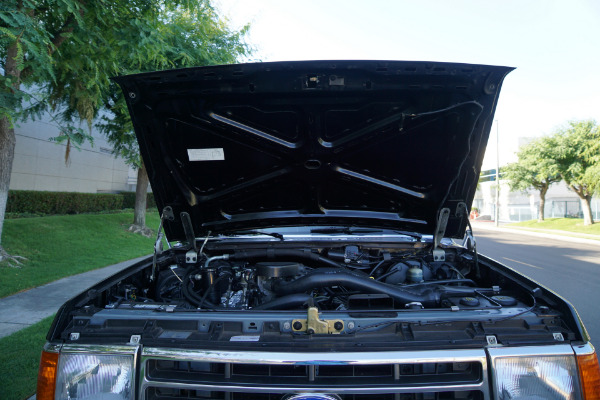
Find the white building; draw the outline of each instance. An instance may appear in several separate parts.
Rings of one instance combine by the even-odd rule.
[[[78,149],[72,145],[70,153],[69,162],[65,163],[66,144],[55,142],[49,139],[59,136],[60,130],[51,122],[49,116],[40,120],[18,123],[15,128],[16,138],[16,146],[10,185],[10,190],[26,190],[105,193],[124,191],[134,191],[138,172],[126,164],[122,158],[116,158],[112,153],[112,148],[103,135],[93,128],[92,135],[94,139],[93,144],[86,142]],[[84,122],[82,128],[88,129]]]
[[[534,190],[526,192],[517,191],[511,192],[506,181],[500,180],[499,200],[499,222],[511,222],[538,219],[539,192]],[[546,218],[552,218],[575,217],[582,218],[582,207],[579,197],[567,187],[563,181],[550,186],[546,196],[544,209]],[[480,215],[489,215],[493,220],[496,197],[496,181],[480,182],[473,203],[473,207],[477,207],[480,211]],[[600,199],[594,197],[591,204],[592,214],[595,220],[600,220]]]

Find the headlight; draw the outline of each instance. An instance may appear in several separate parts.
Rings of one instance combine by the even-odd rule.
[[[55,399],[90,400],[98,399],[107,400],[133,400],[133,355],[125,355],[89,354],[64,353],[60,355],[56,383]]]
[[[574,355],[538,355],[536,356],[521,356],[497,357],[493,359],[496,399],[512,400],[525,399],[531,400],[544,399],[577,400],[581,398],[577,366]]]

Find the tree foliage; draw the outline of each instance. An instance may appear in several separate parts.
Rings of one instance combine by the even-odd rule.
[[[559,173],[569,188],[579,196],[583,204],[584,224],[593,224],[591,209],[591,199],[594,194],[600,193],[600,128],[594,120],[582,120],[580,121],[572,121],[557,130],[552,137],[552,149]]]
[[[208,1],[200,1],[192,9],[179,6],[168,7],[157,19],[151,32],[145,33],[139,43],[135,41],[135,35],[139,32],[134,31],[133,40],[119,40],[119,74],[126,74],[165,69],[233,63],[239,58],[249,53],[248,47],[242,40],[246,28],[239,32],[232,32],[215,12]],[[121,156],[130,164],[138,168],[138,172],[133,229],[145,234],[149,233],[145,226],[146,191],[148,186],[148,179],[145,167],[139,155],[139,149],[122,91],[113,82],[103,90],[106,112],[98,126],[113,146],[114,153]],[[136,45],[141,47],[136,52]]]
[[[53,1],[19,0],[5,0],[0,3],[0,65],[4,73],[0,78],[0,117],[5,117],[13,120],[22,111],[21,106],[22,102],[29,99],[29,94],[19,89],[21,84],[28,85],[51,81],[55,79],[53,59],[57,49],[71,33],[73,26],[83,23],[78,1],[72,0]]]
[[[19,119],[35,118],[48,111],[61,132],[56,141],[66,141],[68,148],[92,137],[77,125],[85,120],[90,128],[100,109],[108,106],[105,132],[110,132],[124,139],[114,141],[116,150],[130,160],[135,159],[130,142],[132,130],[126,116],[124,104],[110,78],[119,74],[211,63],[234,62],[238,56],[247,54],[248,48],[243,39],[246,30],[236,31],[229,30],[225,21],[219,18],[208,0],[3,0],[0,4],[0,67],[3,73],[0,79],[0,238],[14,152],[15,139],[13,123]]]
[[[540,191],[540,208],[542,208],[546,192],[550,184],[562,179],[569,188],[579,196],[582,204],[585,225],[592,224],[591,199],[594,194],[600,194],[600,128],[594,120],[569,121],[565,126],[558,129],[550,136],[538,139],[521,148],[518,154],[518,161],[506,167],[506,175],[512,190],[521,190],[536,189]],[[540,213],[543,217],[543,208]]]
[[[77,127],[78,120],[86,120],[90,127],[102,107],[110,111],[102,128],[115,145],[118,153],[137,166],[136,152],[131,150],[135,143],[131,136],[132,130],[125,104],[116,85],[109,79],[114,76],[132,73],[202,65],[233,63],[251,52],[244,39],[248,26],[239,31],[231,30],[227,25],[227,21],[219,17],[209,0],[98,0],[94,1],[74,0],[3,0],[0,6],[0,66],[5,70],[9,48],[16,47],[16,64],[21,79],[6,73],[0,77],[0,116],[6,116],[13,120],[39,117],[43,112],[54,111],[53,122],[61,128],[61,137],[54,139],[78,144],[91,137]],[[16,83],[25,85],[26,90],[15,87]]]
[[[558,168],[566,183],[574,190],[581,188],[582,192],[590,195],[600,193],[600,175],[598,175],[598,167],[600,164],[600,128],[594,120],[585,120],[583,121],[571,121],[564,127],[557,130],[553,138],[554,149]]]
[[[545,196],[550,186],[551,185],[561,180],[558,168],[554,158],[552,140],[546,136],[535,140],[520,148],[517,154],[518,161],[510,164],[505,167],[505,178],[508,180],[511,190],[520,190],[524,191],[534,189],[538,191],[540,196],[540,200],[538,212],[538,220],[543,221],[544,217]]]
[[[223,19],[219,17],[208,1],[199,1],[191,9],[176,5],[168,8],[154,21],[152,31],[142,33],[142,41],[136,42],[137,28],[130,32],[121,32],[116,58],[118,70],[112,75],[118,75],[176,68],[235,63],[239,58],[250,54],[250,50],[243,40],[247,27],[237,32],[230,30]],[[102,92],[102,100],[108,113],[103,115],[98,127],[107,137],[113,146],[115,153],[125,158],[129,164],[138,167],[140,163],[138,147],[124,97],[116,84],[109,82]],[[133,36],[130,40],[122,37]]]
[[[517,154],[518,161],[507,165],[504,169],[504,174],[512,190],[528,190],[532,189],[539,190],[546,188],[553,183],[560,181],[560,175],[552,153],[552,144],[548,137],[543,137],[535,140],[520,148]]]

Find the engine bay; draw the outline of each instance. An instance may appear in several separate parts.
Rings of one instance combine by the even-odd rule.
[[[166,305],[177,310],[210,310],[215,311],[246,310],[300,310],[314,306],[323,311],[463,308],[476,309],[480,308],[525,307],[531,304],[531,296],[503,288],[490,279],[489,273],[482,276],[476,259],[464,249],[450,248],[439,250],[435,257],[431,252],[418,249],[385,249],[352,245],[338,247],[302,248],[273,247],[194,254],[172,251],[170,256],[156,264],[152,269],[146,269],[123,280],[108,290],[106,308],[158,308]]]
[[[244,242],[226,238],[198,248],[175,246],[133,265],[76,296],[59,311],[50,337],[81,343],[96,343],[101,336],[103,343],[143,343],[158,346],[206,346],[243,347],[247,341],[261,341],[261,346],[284,351],[289,346],[308,349],[324,345],[344,349],[365,346],[376,348],[394,348],[401,343],[408,347],[479,346],[491,340],[503,343],[547,343],[575,339],[577,322],[568,304],[543,287],[494,261],[466,248],[452,244],[433,247],[433,243],[419,240],[383,243],[379,240],[291,241],[249,239]]]

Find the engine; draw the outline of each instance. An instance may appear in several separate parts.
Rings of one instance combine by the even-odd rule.
[[[111,292],[109,307],[140,307],[149,308],[167,305],[181,309],[226,310],[282,310],[303,309],[312,304],[322,310],[397,309],[450,307],[454,305],[478,305],[483,302],[490,306],[501,305],[487,296],[498,295],[497,289],[482,287],[482,280],[475,281],[472,272],[474,262],[470,254],[461,249],[445,249],[443,261],[434,261],[431,253],[421,253],[417,250],[388,250],[347,246],[338,248],[298,249],[278,248],[238,250],[208,254],[201,253],[196,262],[190,263],[180,254],[158,264],[155,271],[143,271],[119,283]]]

